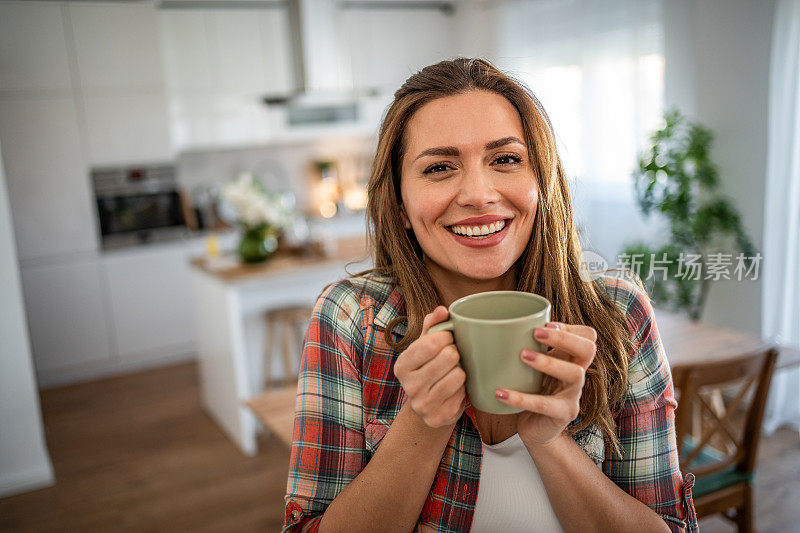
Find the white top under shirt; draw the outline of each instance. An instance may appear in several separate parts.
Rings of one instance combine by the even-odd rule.
[[[477,499],[471,529],[471,533],[520,532],[564,532],[551,505],[539,473],[519,434],[515,434],[502,442],[491,445],[482,442],[482,458]]]

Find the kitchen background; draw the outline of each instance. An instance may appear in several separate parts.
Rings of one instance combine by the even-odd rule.
[[[733,200],[758,248],[763,238],[770,52],[775,10],[774,0],[366,0],[261,0],[1,1],[0,6],[0,209],[4,320],[0,404],[0,496],[53,483],[36,392],[198,360],[197,280],[204,275],[189,263],[218,247],[232,254],[240,236],[218,200],[224,186],[245,173],[259,177],[266,189],[287,197],[309,230],[296,238],[322,242],[364,234],[363,197],[382,115],[404,78],[426,65],[456,55],[483,56],[531,86],[550,114],[571,181],[583,245],[612,260],[626,242],[663,233],[664,221],[639,215],[630,176],[651,132],[660,125],[663,110],[673,105],[716,132],[713,157],[720,167],[723,192]],[[761,332],[761,282],[740,283],[721,280],[710,294],[705,319],[755,333]],[[257,365],[259,337],[243,355],[247,365]],[[135,215],[156,208],[158,228]],[[338,185],[332,194],[323,174],[333,168]]]

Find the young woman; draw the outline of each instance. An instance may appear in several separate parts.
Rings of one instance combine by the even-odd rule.
[[[695,531],[697,527],[691,497],[692,474],[684,481],[679,470],[673,422],[676,404],[669,369],[648,298],[635,278],[605,275],[587,283],[579,277],[580,252],[567,185],[548,118],[532,92],[482,59],[457,58],[423,68],[399,88],[382,124],[370,181],[368,212],[375,269],[328,286],[317,301],[306,339],[298,391],[283,531]],[[513,415],[495,415],[474,409],[465,393],[465,378],[451,332],[427,333],[431,326],[449,318],[446,306],[465,295],[492,290],[520,290],[542,295],[551,302],[554,321],[534,334],[549,350],[545,353],[522,352],[521,359],[550,378],[549,394],[533,395],[510,390],[495,390],[496,398],[523,411]]]

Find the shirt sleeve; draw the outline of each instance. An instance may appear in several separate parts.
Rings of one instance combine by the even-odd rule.
[[[332,501],[362,470],[366,463],[362,409],[361,358],[363,350],[363,333],[358,293],[349,282],[341,281],[327,288],[316,302],[305,338],[297,391],[293,437],[285,501],[285,519],[282,532],[316,532],[323,513]]]
[[[628,370],[628,384],[623,402],[614,416],[621,454],[617,454],[611,446],[607,447],[603,470],[619,487],[654,510],[674,532],[697,532],[698,528],[691,492],[695,480],[692,474],[682,477],[679,466],[674,419],[676,403],[670,369],[658,331],[651,303],[639,280],[633,281],[622,278],[607,282],[618,304],[626,313],[633,340],[634,347]]]

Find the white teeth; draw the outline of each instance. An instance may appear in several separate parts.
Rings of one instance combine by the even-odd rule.
[[[501,220],[488,225],[478,226],[465,226],[457,225],[450,228],[452,232],[463,236],[476,237],[484,237],[502,230],[505,226],[505,220]]]

